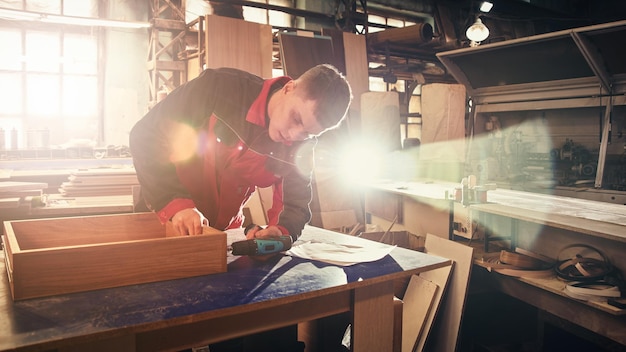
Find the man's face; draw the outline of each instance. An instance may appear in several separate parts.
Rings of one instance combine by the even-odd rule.
[[[269,136],[273,141],[289,145],[293,142],[301,141],[321,133],[324,129],[319,125],[313,112],[315,111],[316,101],[307,99],[298,91],[298,87],[294,81],[290,81],[280,90],[276,92],[272,98],[278,98],[268,111],[270,120],[268,130]]]

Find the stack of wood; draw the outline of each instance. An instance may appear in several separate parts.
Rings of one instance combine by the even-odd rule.
[[[44,189],[48,187],[48,183],[31,182],[2,181],[4,182],[0,182],[0,208],[14,208],[19,206],[21,201],[25,198],[34,196],[41,197]]]
[[[68,178],[68,182],[62,182],[58,192],[64,196],[76,197],[74,196],[103,196],[126,195],[132,195],[132,187],[139,185],[135,170],[134,168],[113,168],[111,169],[83,169],[72,172]]]

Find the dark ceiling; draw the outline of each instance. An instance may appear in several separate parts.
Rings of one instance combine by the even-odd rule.
[[[392,72],[400,79],[411,79],[417,77],[426,82],[446,82],[453,79],[444,72],[441,65],[434,55],[438,52],[451,50],[470,46],[464,32],[478,16],[490,30],[490,35],[482,44],[498,42],[545,33],[626,19],[626,1],[622,0],[491,0],[495,4],[489,13],[480,13],[478,9],[483,0],[414,0],[410,1],[394,0],[357,0],[352,2],[362,11],[364,5],[367,13],[401,17],[417,23],[428,22],[433,24],[433,39],[414,45],[390,42],[367,45],[370,62],[382,62],[380,66],[371,70],[371,74],[385,76]]]
[[[297,7],[288,8],[261,2],[233,0],[208,0],[215,9],[246,6],[259,7],[282,11],[301,17],[325,27],[330,27],[367,35],[368,60],[371,64],[370,75],[383,77],[387,80],[401,79],[418,83],[455,82],[435,55],[440,52],[469,47],[469,41],[465,35],[466,29],[479,17],[489,29],[490,35],[481,45],[551,32],[626,19],[626,0],[490,0],[494,5],[489,13],[482,13],[478,11],[482,0],[334,0],[327,0],[325,8],[334,7],[335,13],[321,13],[315,4],[316,11],[306,8],[312,3],[296,1]],[[383,17],[405,20],[423,26],[428,26],[432,35],[426,40],[411,42],[392,40],[374,40],[378,29],[388,30],[393,28],[367,21],[368,15],[379,15]]]

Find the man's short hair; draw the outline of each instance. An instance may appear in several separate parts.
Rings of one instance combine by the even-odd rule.
[[[344,75],[333,66],[329,64],[320,64],[308,70],[297,79],[298,86],[304,89],[304,93],[308,98],[317,101],[315,115],[319,124],[326,130],[337,127],[345,117],[349,106],[353,98],[351,88]]]

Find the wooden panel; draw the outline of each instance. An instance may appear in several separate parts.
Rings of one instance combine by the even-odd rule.
[[[281,33],[279,39],[281,53],[285,74],[293,78],[297,78],[307,70],[319,64],[329,63],[337,67],[343,66],[335,62],[336,58],[334,51],[340,50],[330,37],[322,36],[312,37]],[[353,215],[358,216],[357,221],[361,222],[360,216],[361,210],[355,211],[357,196],[352,189],[343,184],[334,169],[326,169],[319,163],[314,172],[313,197],[310,209],[319,216],[321,212],[353,211]],[[316,147],[321,156],[324,151],[336,151],[338,143],[345,141],[347,130],[343,124],[341,128],[330,131],[321,136]],[[342,224],[348,226],[354,225],[351,219],[347,219]],[[329,217],[336,214],[325,214]]]
[[[408,231],[424,237],[428,234],[433,234],[443,238],[449,238],[450,222],[450,201],[442,200],[415,199],[408,197],[403,197],[403,203],[404,225]]]
[[[228,67],[237,68],[267,78],[271,78],[272,57],[271,26],[227,17],[208,15],[205,18],[205,27],[206,33],[205,37],[206,67],[211,68]]]
[[[437,315],[433,329],[427,341],[426,351],[440,351],[447,352],[457,350],[458,341],[457,341],[466,300],[471,270],[473,263],[473,248],[468,246],[429,234],[426,239],[425,247],[426,253],[440,256],[454,260],[454,265],[450,281],[446,290],[441,310]]]
[[[285,74],[293,78],[297,78],[310,68],[320,64],[332,64],[336,66],[334,62],[333,43],[329,37],[312,37],[300,36],[288,33],[280,33],[279,36],[280,51],[283,63],[283,69]]]
[[[162,226],[156,216],[151,213],[131,214],[11,221],[5,222],[3,241],[7,254],[7,271],[14,300],[150,282],[216,273],[226,271],[226,233],[206,227],[202,236],[176,236],[170,225]]]
[[[441,306],[441,302],[444,294],[446,292],[449,279],[454,266],[454,262],[452,266],[444,267],[420,273],[420,277],[437,285],[439,288],[436,292],[433,300],[432,307],[428,313],[425,320],[422,333],[419,335],[416,344],[415,351],[419,352],[424,351],[429,351],[424,347],[432,329],[433,324]],[[437,349],[437,351],[446,351],[442,349]]]
[[[424,279],[417,275],[413,275],[410,281],[405,294],[402,325],[402,352],[412,352],[417,341],[422,334],[430,311],[434,301],[438,286],[434,283]]]
[[[376,141],[377,151],[383,153],[387,153],[401,149],[401,133],[399,103],[399,96],[397,92],[366,92],[361,95],[362,101],[360,110],[361,112],[361,137],[367,141]],[[388,172],[393,173],[389,176],[395,176],[398,170],[389,170]]]
[[[346,71],[346,77],[351,86],[354,98],[350,108],[350,119],[356,118],[360,118],[361,100],[361,95],[369,90],[369,74],[367,58],[366,38],[364,36],[351,33],[343,33],[343,40],[344,51]]]
[[[354,302],[352,332],[352,351],[374,352],[387,351],[391,351],[393,347],[393,324],[394,320],[393,299],[393,285],[388,282],[383,282],[378,284],[361,288],[355,290],[354,295]],[[372,321],[371,317],[378,317]]]
[[[343,38],[344,32],[338,29],[328,28],[322,28],[322,35],[330,37],[332,42],[333,48],[333,63],[340,72],[346,74],[345,58],[344,51],[342,50],[344,46],[343,42]]]
[[[420,160],[451,161],[463,162],[465,158],[465,126],[466,92],[464,86],[457,84],[437,84],[423,85],[421,94],[422,108],[422,132]]]

